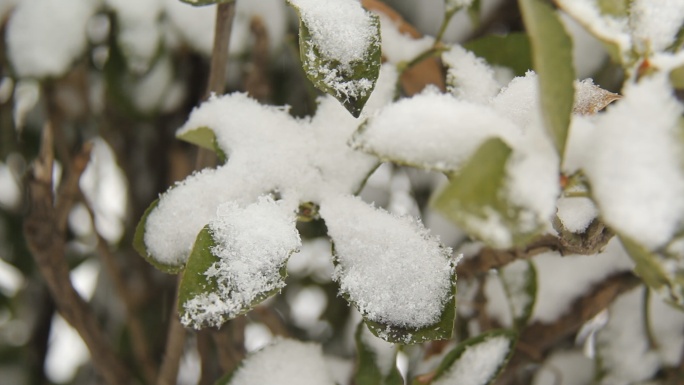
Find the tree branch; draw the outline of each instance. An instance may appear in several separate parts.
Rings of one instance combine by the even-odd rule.
[[[52,185],[52,170],[54,159],[53,142],[53,130],[49,123],[44,128],[39,156],[34,163],[27,179],[29,207],[24,223],[24,233],[29,248],[60,312],[66,321],[76,329],[89,349],[94,366],[108,384],[130,384],[130,375],[127,369],[115,354],[98,323],[92,310],[74,289],[69,276],[70,271],[65,258],[65,240],[58,229],[56,209],[53,202]]]

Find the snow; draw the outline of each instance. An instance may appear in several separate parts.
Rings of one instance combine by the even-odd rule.
[[[622,248],[618,240],[613,238],[608,244],[604,252],[596,255],[570,255],[562,257],[556,253],[544,253],[533,258],[537,270],[538,284],[537,297],[530,322],[539,321],[545,323],[551,323],[567,312],[574,301],[591,290],[592,286],[600,282],[612,274],[631,270],[634,264]]]
[[[0,161],[0,208],[7,210],[17,210],[22,200],[22,187],[20,183],[20,178],[9,164]]]
[[[149,0],[142,2],[135,0],[105,0],[105,4],[116,13],[118,25],[117,38],[119,43],[127,57],[129,68],[138,73],[147,71],[157,51],[161,36],[158,20],[161,14],[162,0]]]
[[[364,10],[359,2],[355,0],[288,0],[297,9],[303,24],[309,31],[311,40],[307,40],[302,54],[311,65],[304,68],[309,78],[318,79],[327,87],[331,88],[338,98],[361,98],[372,92],[374,84],[370,79],[364,77],[350,79],[356,72],[355,66],[364,65],[370,60],[369,53],[373,47],[379,47],[380,43],[377,28],[377,21],[372,14]]]
[[[571,36],[573,49],[573,62],[576,72],[576,76],[581,79],[591,76],[598,72],[603,65],[608,59],[608,55],[605,48],[601,42],[584,29],[579,23],[564,12],[559,12],[559,15],[565,29]]]
[[[488,338],[484,341],[468,347],[451,367],[440,376],[430,383],[434,385],[451,385],[455,384],[464,385],[483,385],[488,384],[490,379],[495,375],[498,369],[506,358],[510,350],[510,342],[508,338],[503,336],[493,336]]]
[[[558,200],[557,207],[557,215],[566,230],[575,233],[583,233],[589,225],[598,215],[598,210],[597,208],[591,199],[582,197],[562,197]]]
[[[462,46],[452,45],[450,49],[442,54],[442,61],[447,67],[447,80],[449,91],[458,99],[482,104],[486,104],[499,93],[500,87],[499,83],[496,81],[493,69],[481,58],[476,57],[472,52],[465,50]]]
[[[376,31],[369,13],[363,9],[358,1],[352,0],[288,0],[292,5],[298,9],[301,19],[308,29],[314,44],[318,49],[320,54],[327,59],[339,61],[343,67],[353,62],[364,61],[368,46],[376,43]]]
[[[660,74],[641,80],[638,84],[627,87],[624,98],[608,108],[607,112],[597,117],[591,139],[584,151],[583,168],[590,181],[592,194],[601,212],[602,219],[612,228],[651,249],[659,248],[669,240],[684,220],[684,175],[681,168],[682,150],[679,131],[679,118],[684,110],[672,94],[666,75]]]
[[[381,29],[382,53],[383,57],[390,63],[397,64],[410,61],[433,46],[435,39],[429,36],[424,36],[420,38],[414,38],[407,34],[402,34],[397,24],[389,17],[381,13],[375,13],[379,16]]]
[[[268,35],[269,48],[274,51],[282,46],[286,31],[286,5],[280,0],[261,0],[257,1],[240,1],[236,2],[235,16],[229,46],[230,55],[239,55],[245,52],[250,48],[253,35],[250,31],[251,20],[256,17],[262,20]],[[180,35],[183,41],[197,51],[206,56],[211,56],[215,24],[216,5],[197,7],[182,3],[178,0],[163,0],[164,11],[169,20],[174,32]]]
[[[18,75],[22,77],[58,77],[65,73],[76,59],[83,53],[87,42],[86,25],[88,20],[95,10],[98,2],[90,0],[21,0],[17,5],[8,23],[6,36],[10,61]]]
[[[430,236],[425,228],[413,218],[393,216],[381,209],[373,208],[355,197],[338,196],[322,202],[320,211],[334,244],[337,264],[334,277],[340,284],[340,291],[349,296],[366,318],[372,321],[413,329],[432,325],[438,322],[444,307],[451,297],[451,279],[454,269],[454,261],[450,258],[451,250],[440,245],[437,239]]]
[[[515,319],[519,319],[524,316],[524,313],[535,298],[527,292],[530,279],[532,275],[532,267],[528,261],[518,260],[504,267],[501,271],[501,276],[502,282],[505,286],[507,292],[512,314]]]
[[[658,354],[654,351],[650,351],[645,331],[643,310],[644,288],[642,287],[624,294],[615,300],[609,308],[610,317],[606,326],[597,333],[597,341],[598,353],[601,358],[601,368],[605,373],[601,383],[623,385],[634,383],[648,379],[658,370],[659,364]]]
[[[213,170],[204,170],[187,178],[161,196],[157,207],[147,218],[144,242],[150,255],[160,263],[173,266],[182,266],[186,261],[197,234],[214,216],[218,205],[224,202],[251,203],[259,196],[276,190],[289,199],[301,202],[320,202],[324,196],[355,193],[377,164],[377,159],[369,155],[353,151],[346,142],[366,114],[390,100],[392,95],[389,91],[396,80],[396,72],[384,65],[376,90],[369,100],[361,118],[355,119],[329,95],[320,99],[316,116],[310,119],[296,119],[289,115],[286,107],[265,106],[243,94],[238,93],[212,98],[193,111],[185,125],[177,131],[179,136],[202,127],[211,128],[215,133],[218,146],[231,157],[228,163]]]
[[[544,362],[544,363],[534,376],[533,385],[552,385],[556,384],[571,385],[584,385],[593,383],[595,373],[594,362],[580,351],[570,350],[560,350],[551,354]]]
[[[288,274],[297,277],[305,277],[309,276],[317,282],[322,283],[326,283],[330,281],[334,268],[332,261],[332,246],[330,242],[327,238],[322,237],[309,240],[304,240],[300,252],[292,255],[288,262]]]
[[[269,384],[292,385],[331,385],[335,384],[324,360],[321,347],[312,343],[304,343],[292,340],[278,339],[272,344],[249,356],[236,371],[230,381],[230,385],[262,385]]]
[[[651,0],[635,0],[630,3],[629,15],[634,43],[640,52],[656,52],[663,51],[669,47],[674,41],[677,34],[684,24],[684,2],[677,0],[660,0],[656,7]]]
[[[99,234],[110,243],[117,243],[124,234],[124,222],[127,213],[128,199],[128,189],[126,176],[117,163],[116,156],[113,150],[104,139],[98,137],[92,139],[93,145],[89,162],[79,181],[79,185],[89,204],[93,209],[95,216],[95,226]]]
[[[204,273],[209,280],[216,281],[218,288],[210,293],[203,293],[184,302],[181,322],[185,325],[198,327],[204,325],[220,326],[225,319],[233,318],[248,308],[262,295],[284,287],[285,283],[280,274],[280,270],[290,255],[300,247],[301,243],[295,224],[295,208],[282,201],[276,202],[267,197],[260,197],[259,201],[244,208],[234,203],[226,203],[219,206],[216,218],[209,223],[209,229],[215,244],[211,249],[211,254],[219,259]]]
[[[432,88],[410,98],[402,99],[384,108],[375,116],[356,134],[352,141],[354,147],[363,151],[377,155],[381,160],[390,160],[419,167],[443,171],[458,169],[477,149],[487,139],[493,137],[503,131],[516,131],[515,126],[486,106],[458,100],[447,94],[441,94]]]

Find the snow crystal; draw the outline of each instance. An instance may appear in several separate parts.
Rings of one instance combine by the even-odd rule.
[[[442,60],[448,68],[447,73],[447,82],[449,85],[449,91],[459,99],[482,104],[488,103],[492,98],[498,94],[500,86],[495,79],[493,69],[481,58],[476,57],[472,52],[466,50],[460,46],[454,45],[447,51],[442,54]]]
[[[97,2],[90,0],[21,0],[17,5],[7,26],[7,40],[9,57],[18,75],[24,77],[38,77],[59,76],[65,73],[71,65],[84,51],[87,42],[86,26],[88,20],[95,10]]]
[[[582,197],[562,197],[558,200],[557,207],[557,215],[564,227],[569,231],[575,233],[583,233],[589,225],[598,215],[598,210],[591,199]]]
[[[280,274],[280,270],[292,252],[298,249],[301,244],[295,225],[296,218],[294,208],[266,197],[260,197],[258,202],[243,208],[235,203],[226,203],[219,206],[216,218],[209,223],[209,229],[215,243],[210,252],[219,259],[205,273],[207,278],[217,283],[218,289],[208,294],[203,293],[183,303],[184,313],[181,322],[187,326],[211,325],[218,326],[227,318],[233,318],[246,309],[263,294],[282,288],[285,284]]]
[[[659,0],[656,7],[651,0],[635,0],[630,2],[629,16],[634,42],[640,52],[648,53],[654,51],[662,51],[669,47],[674,41],[678,32],[684,24],[684,3],[680,0]]]
[[[480,343],[469,346],[447,371],[430,384],[437,385],[450,385],[454,384],[465,385],[483,385],[489,383],[489,381],[496,373],[510,351],[510,342],[508,338],[501,336],[493,336]]]
[[[513,124],[495,113],[489,107],[457,100],[450,95],[437,93],[433,90],[428,90],[411,98],[402,99],[384,108],[361,129],[352,141],[353,147],[375,154],[384,160],[392,160],[411,165],[440,170],[453,170],[459,168],[477,149],[485,140],[505,131],[513,132],[517,129]]]
[[[679,121],[683,108],[674,97],[666,76],[661,74],[645,79],[625,90],[625,97],[596,118],[592,138],[584,153],[583,168],[589,179],[594,197],[600,209],[602,218],[614,229],[649,248],[657,248],[669,240],[684,219],[684,174],[681,167],[682,149],[679,133]]]
[[[338,61],[344,66],[348,66],[351,62],[364,61],[368,46],[375,43],[376,38],[374,25],[368,12],[363,9],[358,1],[352,0],[289,0],[290,3],[298,9],[303,22],[308,28],[313,42],[318,48],[323,57]]]
[[[545,253],[533,258],[537,271],[538,285],[537,296],[531,321],[538,321],[546,323],[551,323],[568,311],[573,301],[589,291],[593,285],[598,283],[612,274],[633,269],[633,263],[622,248],[618,240],[613,238],[609,243],[603,253],[595,255],[574,255],[561,257],[556,253]]]
[[[281,339],[248,357],[236,371],[230,381],[230,385],[264,385],[269,384],[292,385],[331,385],[335,384],[327,367],[320,346],[312,343],[303,343],[298,341]]]
[[[365,324],[362,324],[361,339],[364,346],[371,350],[375,357],[375,364],[379,369],[382,377],[387,377],[392,369],[396,367],[395,361],[396,361],[395,357],[397,352],[396,346],[377,337],[370,332]]]
[[[454,264],[450,257],[451,249],[442,247],[436,239],[428,235],[428,231],[412,218],[394,216],[380,209],[373,208],[355,197],[340,196],[322,201],[320,212],[325,221],[329,235],[334,242],[337,264],[334,279],[340,282],[340,290],[354,302],[367,319],[400,327],[417,328],[432,325],[438,321],[445,305],[451,298],[451,280]]]
[[[420,38],[414,38],[407,34],[402,34],[397,25],[392,19],[381,13],[377,13],[380,19],[382,48],[382,54],[387,61],[393,64],[398,64],[402,62],[407,62],[413,59],[433,46],[434,42],[434,38],[429,36],[424,36]]]

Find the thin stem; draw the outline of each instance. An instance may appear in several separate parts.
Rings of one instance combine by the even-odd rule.
[[[167,334],[167,344],[165,349],[164,358],[159,372],[159,376],[156,383],[158,385],[175,385],[177,382],[177,378],[179,366],[179,362],[183,351],[186,335],[186,331],[178,317],[178,307],[177,300],[174,301],[174,305],[170,314],[170,323]],[[178,288],[182,277],[182,271],[178,276]],[[178,297],[177,292],[174,299]]]
[[[445,16],[435,39],[435,46],[436,48],[438,44],[441,44],[443,36],[451,20],[456,13],[460,8],[451,11],[445,12]]]
[[[649,344],[649,349],[654,350],[658,350],[658,344],[654,336],[652,324],[650,315],[651,291],[649,287],[645,287],[643,291],[643,307],[642,312],[644,324],[645,333]]]

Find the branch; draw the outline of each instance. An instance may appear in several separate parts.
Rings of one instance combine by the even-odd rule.
[[[178,309],[177,292],[174,298],[174,305],[169,316],[170,322],[167,334],[166,346],[163,361],[159,371],[159,376],[156,383],[158,385],[176,385],[180,358],[182,354],[185,342],[186,332],[178,317]],[[178,274],[177,287],[178,287],[182,278],[182,272]]]
[[[476,255],[461,262],[457,267],[457,277],[468,279],[485,273],[492,269],[500,268],[519,259],[529,259],[544,252],[555,251],[563,255],[569,255],[573,254],[588,255],[599,253],[613,237],[614,233],[598,220],[594,220],[583,234],[577,234],[566,231],[561,231],[561,237],[548,234],[540,237],[525,247],[503,250],[485,247]]]
[[[24,232],[27,244],[61,314],[68,323],[76,329],[89,349],[94,366],[108,384],[130,384],[130,375],[127,369],[115,354],[91,309],[75,290],[70,280],[68,267],[65,256],[65,240],[58,228],[56,211],[53,204],[52,183],[52,169],[54,160],[53,143],[53,131],[50,124],[45,124],[39,156],[34,162],[27,180],[29,209],[24,222]]]

